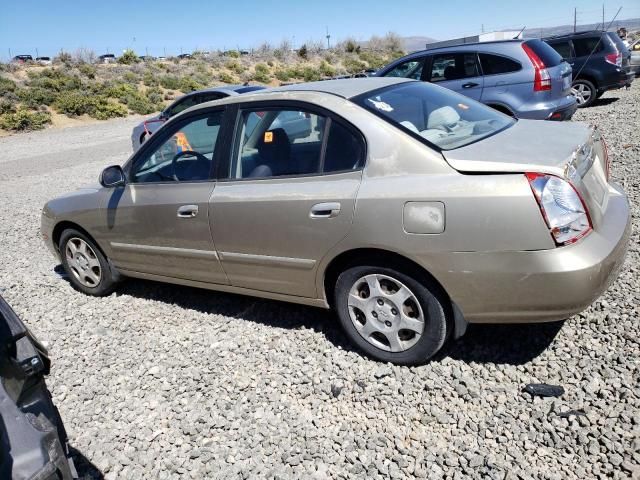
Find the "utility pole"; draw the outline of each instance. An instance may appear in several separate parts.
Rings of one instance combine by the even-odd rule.
[[[577,17],[577,8],[574,7],[574,26],[573,30],[575,34],[576,31]]]
[[[605,7],[603,2],[602,9],[602,30],[605,31]]]
[[[39,58],[39,55],[38,48],[34,49],[36,50],[36,58]]]
[[[328,28],[328,26],[326,26],[326,31],[327,47],[328,51],[330,48],[330,36]]]
[[[481,33],[484,33],[484,24],[481,24]]]
[[[9,58],[10,61],[12,58],[11,48],[8,48]]]

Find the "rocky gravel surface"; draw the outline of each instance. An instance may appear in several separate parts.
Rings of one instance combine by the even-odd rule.
[[[540,479],[640,478],[640,251],[640,81],[631,90],[607,93],[594,107],[579,111],[575,119],[596,122],[605,133],[613,161],[613,176],[624,185],[633,205],[633,237],[627,260],[617,282],[589,310],[562,323],[531,326],[472,326],[465,337],[447,346],[433,362],[416,369],[371,362],[348,346],[333,315],[321,310],[263,300],[142,281],[129,282],[108,298],[92,298],[76,292],[54,270],[56,264],[39,238],[39,212],[46,199],[94,181],[103,166],[126,159],[130,149],[129,134],[136,119],[119,120],[86,127],[46,131],[0,139],[0,292],[41,340],[48,342],[54,366],[48,382],[65,423],[84,478],[385,478],[445,478]],[[535,381],[562,385],[566,392],[561,398],[533,398],[521,390]]]

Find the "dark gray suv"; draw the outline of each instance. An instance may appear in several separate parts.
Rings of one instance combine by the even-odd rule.
[[[435,83],[482,102],[500,111],[519,118],[549,120],[569,120],[577,109],[576,101],[571,95],[571,66],[565,62],[559,54],[540,39],[487,42],[441,47],[413,53],[394,62],[378,71],[375,76],[407,77]]]

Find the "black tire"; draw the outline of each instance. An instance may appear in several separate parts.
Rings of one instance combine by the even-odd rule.
[[[597,97],[597,90],[593,83],[588,80],[584,79],[578,79],[573,81],[572,86],[572,93],[578,102],[578,108],[585,108],[591,106]],[[576,91],[579,90],[585,93],[580,94]]]
[[[334,291],[334,307],[344,330],[351,341],[368,356],[381,361],[402,365],[419,365],[424,363],[441,349],[447,337],[447,321],[445,311],[447,302],[439,292],[438,288],[427,279],[416,280],[420,275],[411,275],[400,272],[391,268],[370,265],[368,266],[355,266],[347,269],[338,276]],[[418,301],[424,317],[424,330],[415,343],[405,350],[396,352],[389,351],[378,347],[363,337],[357,329],[352,319],[349,304],[349,293],[361,277],[372,274],[384,275],[400,282],[410,290]]]
[[[598,99],[602,97],[606,91],[598,91],[596,94],[596,99]]]
[[[67,229],[62,232],[59,243],[59,249],[63,267],[73,287],[78,290],[86,294],[93,296],[106,296],[113,292],[117,285],[117,283],[114,279],[109,263],[100,249],[92,239],[83,233],[74,229]],[[67,253],[67,246],[71,249],[70,242],[75,246],[82,243],[80,241],[85,242],[90,248],[87,255],[82,255],[94,264],[97,260],[97,266],[93,268],[87,267],[93,271],[94,276],[97,274],[95,269],[99,264],[99,280],[95,284],[91,285],[88,279],[89,277],[83,275],[83,271],[78,265],[70,265]],[[84,280],[80,280],[81,276]]]

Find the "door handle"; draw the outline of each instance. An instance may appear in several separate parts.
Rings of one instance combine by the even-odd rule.
[[[198,215],[198,205],[185,205],[180,207],[179,207],[177,211],[177,217],[180,218],[192,218]]]
[[[340,203],[336,202],[329,202],[325,203],[320,203],[313,205],[310,211],[310,218],[314,219],[319,218],[334,218],[340,213],[341,207]]]
[[[466,89],[475,87],[479,85],[478,83],[473,82],[469,82],[464,84],[461,87]]]

